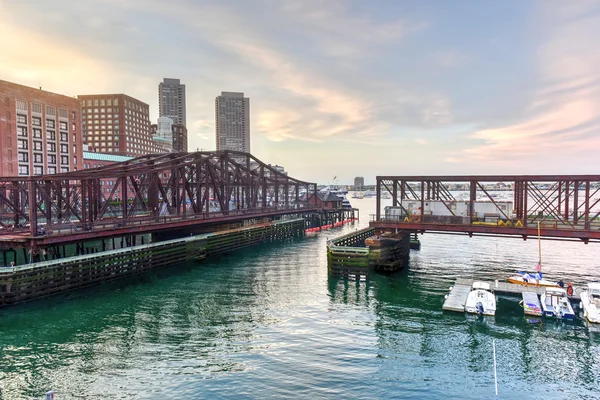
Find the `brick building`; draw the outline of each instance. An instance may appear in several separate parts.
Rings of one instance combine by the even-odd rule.
[[[149,105],[124,94],[97,94],[95,95],[79,95],[78,98],[81,102],[82,118],[82,130],[84,142],[93,147],[99,152],[128,156],[139,156],[147,154],[158,153],[162,151],[159,145],[153,141],[150,132]]]
[[[0,176],[35,175],[49,174],[73,171],[83,167],[82,154],[81,110],[79,101],[74,98],[0,80]]]

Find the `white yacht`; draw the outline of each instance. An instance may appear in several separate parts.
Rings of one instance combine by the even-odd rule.
[[[588,283],[586,290],[581,292],[580,296],[581,298],[581,307],[583,310],[584,318],[593,323],[600,323],[600,282],[595,282],[591,283]]]
[[[559,319],[574,319],[575,314],[569,300],[565,289],[556,287],[547,287],[544,294],[540,295],[541,304],[544,316]]]
[[[494,316],[496,309],[496,299],[494,293],[492,292],[488,283],[478,281],[474,281],[472,285],[472,290],[468,295],[465,304],[465,311],[469,313]]]

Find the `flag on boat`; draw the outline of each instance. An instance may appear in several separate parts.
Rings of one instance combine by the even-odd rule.
[[[538,262],[537,267],[536,265],[536,270],[539,274],[541,271],[541,262]]]

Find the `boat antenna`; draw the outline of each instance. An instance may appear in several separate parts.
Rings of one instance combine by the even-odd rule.
[[[494,338],[492,342],[493,346],[493,350],[494,366],[494,372],[495,388],[496,400],[498,397],[498,388],[497,377],[496,358],[496,353],[495,340]]]

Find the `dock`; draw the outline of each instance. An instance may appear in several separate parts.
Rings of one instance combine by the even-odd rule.
[[[464,307],[468,295],[470,291],[474,280],[465,278],[458,278],[444,302],[442,310],[464,312]],[[531,293],[524,296],[539,295],[545,293],[545,287],[539,286],[513,284],[513,283],[497,281],[481,281],[490,285],[490,289],[496,294],[504,295],[523,296],[524,293]],[[580,302],[580,288],[574,287],[574,295],[568,298],[573,302]]]

